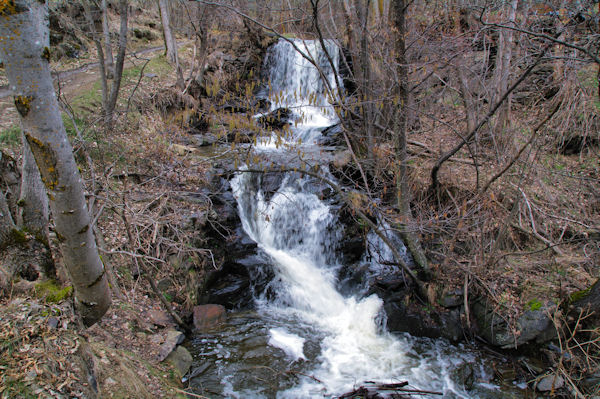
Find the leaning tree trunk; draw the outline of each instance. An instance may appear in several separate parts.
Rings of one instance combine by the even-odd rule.
[[[0,40],[0,54],[5,63],[6,74],[15,94],[14,101],[21,118],[25,138],[33,153],[48,194],[50,206],[65,266],[71,278],[74,288],[76,309],[85,326],[91,326],[102,317],[110,305],[110,292],[103,266],[99,257],[90,223],[90,217],[87,210],[82,182],[62,120],[49,67],[50,53],[48,39],[48,9],[45,3],[34,0],[13,0],[0,2]]]
[[[180,89],[184,89],[184,84],[183,73],[179,62],[177,44],[170,27],[169,13],[167,0],[159,0],[159,8],[162,24],[167,58],[171,63],[175,64],[177,76],[177,85]]]

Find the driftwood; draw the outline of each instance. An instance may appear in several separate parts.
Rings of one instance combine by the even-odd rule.
[[[443,396],[442,392],[429,391],[414,389],[407,389],[405,388],[408,384],[407,380],[399,383],[379,383],[372,381],[365,381],[366,386],[362,386],[352,391],[339,396],[338,399],[352,399],[356,398],[367,399],[382,399],[385,397],[380,394],[380,391],[394,391],[390,394],[386,394],[386,398],[394,398],[411,397],[411,395],[434,395]]]

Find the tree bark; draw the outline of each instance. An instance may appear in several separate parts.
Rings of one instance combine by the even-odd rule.
[[[165,42],[167,59],[175,65],[177,77],[177,87],[183,90],[184,84],[183,73],[179,63],[177,43],[171,30],[167,0],[159,0],[159,8],[163,30],[164,40]]]
[[[99,320],[110,306],[110,292],[106,276],[96,248],[86,204],[82,182],[62,120],[49,67],[48,9],[46,4],[35,0],[15,0],[0,3],[0,38],[10,37],[14,40],[1,40],[0,53],[5,63],[6,74],[15,94],[15,104],[20,116],[26,140],[30,147],[46,188],[64,263],[73,283],[75,294],[75,307],[85,326],[90,326]]]
[[[48,198],[34,157],[24,135],[22,136],[23,145],[23,158],[21,180],[21,188],[20,197],[18,203],[20,210],[18,217],[18,225],[26,230],[30,233],[39,241],[48,246],[48,235],[49,209]]]
[[[107,129],[111,129],[114,118],[114,112],[116,105],[120,88],[126,53],[127,42],[128,22],[128,4],[127,0],[120,0],[119,4],[120,22],[120,27],[118,49],[117,58],[114,70],[114,80],[112,85],[110,95],[106,97],[108,98],[105,117],[106,121]]]
[[[514,45],[514,32],[510,29],[501,29],[499,36],[498,52],[496,58],[496,65],[493,78],[494,90],[494,96],[490,104],[494,104],[508,89],[509,83],[512,56]],[[505,143],[504,130],[510,122],[510,109],[511,97],[509,97],[505,103],[501,106],[494,128],[494,135],[500,142]],[[508,6],[508,25],[514,26],[516,19],[516,12],[518,5],[518,0],[511,0]]]
[[[106,56],[106,74],[109,79],[112,79],[114,76],[114,60],[112,52],[112,47],[111,43],[109,26],[108,21],[108,15],[107,0],[102,0],[101,6],[102,16],[102,23],[104,42],[105,51],[104,52]]]
[[[399,102],[398,116],[395,123],[396,131],[394,138],[394,145],[397,158],[396,183],[396,196],[397,206],[404,220],[400,227],[400,233],[415,261],[423,273],[426,279],[431,278],[431,272],[429,268],[427,259],[418,241],[417,236],[410,228],[413,220],[410,204],[411,198],[410,188],[408,182],[408,157],[407,146],[408,112],[407,107],[409,96],[408,66],[406,55],[406,0],[396,0],[393,4],[393,21],[396,31],[395,47],[397,76],[398,80],[397,91]]]

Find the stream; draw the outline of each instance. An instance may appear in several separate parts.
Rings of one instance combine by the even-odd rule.
[[[344,236],[337,219],[334,199],[321,199],[322,183],[297,173],[288,173],[279,179],[276,190],[265,190],[263,186],[265,177],[255,173],[237,173],[230,183],[242,224],[244,240],[257,243],[255,255],[239,262],[254,264],[250,276],[269,280],[263,288],[253,292],[255,310],[230,312],[226,324],[217,330],[196,335],[188,346],[194,357],[194,372],[189,384],[198,392],[209,397],[246,398],[333,398],[355,389],[369,381],[381,383],[409,382],[408,389],[438,392],[442,395],[426,395],[417,397],[467,398],[524,398],[526,393],[514,386],[495,382],[492,362],[475,349],[462,345],[456,346],[444,341],[387,333],[382,300],[375,295],[366,295],[363,287],[342,288],[338,275],[344,266],[336,251]],[[271,100],[271,111],[284,106],[292,110],[291,136],[281,137],[274,134],[258,142],[252,150],[265,161],[287,159],[287,164],[297,162],[299,146],[315,162],[326,157],[317,144],[323,130],[337,122],[332,106],[327,102],[325,86],[319,72],[287,42],[281,40],[269,49],[264,62],[264,73],[271,83],[260,95]],[[318,42],[293,39],[296,46],[316,59],[331,87],[335,87],[335,80],[328,60]],[[385,262],[364,256],[360,263],[375,274]],[[339,51],[333,42],[326,41],[326,47],[335,65],[339,64]],[[376,236],[369,234],[369,245],[386,253]],[[334,180],[323,163],[320,171]]]

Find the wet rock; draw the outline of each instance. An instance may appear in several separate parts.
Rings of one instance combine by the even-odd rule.
[[[453,342],[457,342],[463,339],[463,330],[460,310],[456,309],[449,311],[440,311],[433,309],[424,307],[406,300],[410,296],[411,290],[406,288],[402,290],[394,289],[382,289],[378,287],[379,293],[384,302],[384,306],[387,316],[387,325],[389,330],[393,332],[407,332],[412,335],[421,337],[438,338],[445,338]]]
[[[463,386],[467,390],[472,390],[475,382],[476,374],[473,368],[473,365],[469,363],[463,363],[457,367],[451,372],[452,380],[456,382],[459,386]]]
[[[158,360],[162,361],[167,358],[176,347],[183,342],[185,338],[184,334],[178,331],[174,330],[169,330],[166,334],[165,340],[161,346],[159,352]]]
[[[258,123],[264,128],[278,129],[282,129],[287,126],[291,123],[292,111],[287,108],[279,108],[271,112],[258,118]]]
[[[340,123],[333,125],[328,127],[321,131],[321,136],[318,140],[318,144],[325,146],[345,146],[345,140],[343,134],[343,129]]]
[[[214,328],[218,326],[226,321],[226,310],[224,306],[220,305],[212,304],[207,305],[203,305],[195,306],[193,310],[193,320],[195,328],[202,331],[207,330]]]
[[[229,113],[246,113],[248,112],[248,108],[244,105],[237,103],[227,103],[220,107],[221,111]]]
[[[541,392],[548,392],[554,389],[561,389],[564,385],[564,380],[561,376],[549,375],[539,380],[536,385],[536,389]]]
[[[177,373],[180,378],[184,376],[189,370],[192,364],[193,359],[190,353],[182,346],[178,346],[176,350],[172,352],[167,356],[166,360],[173,365]]]
[[[191,370],[189,374],[183,380],[182,378],[182,382],[185,382],[199,376],[203,374],[212,366],[212,362],[206,362],[201,365]]]
[[[259,112],[266,112],[270,109],[271,105],[271,103],[268,99],[264,98],[258,98],[253,105],[254,108]]]

